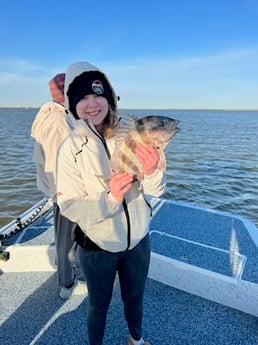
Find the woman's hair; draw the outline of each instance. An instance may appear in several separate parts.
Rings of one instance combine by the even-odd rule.
[[[108,113],[103,122],[103,134],[104,138],[110,138],[114,136],[115,136],[117,126],[119,121],[119,117],[117,113],[116,113],[114,109],[110,104],[109,107]]]

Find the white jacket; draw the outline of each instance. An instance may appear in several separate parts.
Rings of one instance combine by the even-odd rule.
[[[45,104],[41,107],[34,120],[31,131],[31,135],[35,140],[34,146],[33,159],[37,166],[37,188],[47,196],[55,199],[56,189],[56,156],[58,148],[64,139],[66,138],[70,131],[66,120],[67,116],[64,106],[58,103],[52,101]]]
[[[159,196],[164,192],[165,186],[165,176],[164,172],[158,169],[150,176],[146,176],[142,183],[142,190],[140,190],[138,182],[133,183],[132,187],[126,195],[124,203],[117,202],[108,191],[108,179],[112,174],[112,169],[109,157],[107,151],[111,154],[113,154],[115,137],[104,141],[95,130],[94,126],[91,122],[87,122],[82,120],[77,120],[76,130],[75,128],[73,135],[68,136],[59,149],[57,163],[57,201],[64,216],[78,224],[84,233],[101,248],[111,252],[117,252],[134,248],[149,231],[149,223],[151,219],[151,210],[145,198],[143,193],[154,196]],[[72,68],[66,72],[66,80],[72,81],[78,74]],[[85,64],[80,73],[85,72],[85,68],[92,65]],[[66,92],[69,85],[70,84],[66,84]],[[66,104],[68,109],[70,104]]]

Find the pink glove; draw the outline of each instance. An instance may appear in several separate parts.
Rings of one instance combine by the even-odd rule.
[[[157,152],[152,146],[140,143],[139,142],[136,146],[135,152],[137,157],[139,161],[142,166],[144,174],[146,175],[150,175],[154,172],[157,167],[159,161],[159,157]]]
[[[120,202],[122,202],[124,198],[124,196],[130,189],[132,184],[133,178],[134,177],[130,174],[126,173],[115,173],[111,178],[111,180],[109,182],[109,188],[110,192],[115,199]]]

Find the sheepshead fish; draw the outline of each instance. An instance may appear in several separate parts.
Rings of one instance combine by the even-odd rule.
[[[160,157],[159,168],[164,169],[166,168],[165,159],[163,154],[166,147],[175,134],[181,130],[178,126],[179,121],[168,117],[151,115],[139,119],[132,115],[128,115],[121,119],[118,128],[114,152],[111,158],[111,161],[114,172],[126,172],[134,175],[139,181],[143,176],[142,168],[135,154],[135,148],[137,143],[144,143],[150,145],[156,149]]]

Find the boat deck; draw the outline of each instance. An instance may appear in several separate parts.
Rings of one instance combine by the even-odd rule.
[[[143,335],[153,345],[178,345],[236,344],[258,345],[257,293],[257,228],[247,220],[226,214],[157,199],[152,199],[154,215],[151,227],[152,254],[150,271],[146,286],[143,329]],[[56,270],[54,262],[54,238],[52,214],[47,205],[41,216],[10,238],[5,238],[3,244],[10,255],[9,261],[0,261],[1,274],[0,315],[0,343],[5,345],[88,344],[86,324],[87,296],[86,287],[82,286],[69,300],[65,301],[58,297],[59,289],[57,285]],[[116,281],[112,300],[108,314],[104,345],[126,345],[127,330],[123,315],[118,282]],[[7,233],[11,228],[2,228],[0,234]],[[14,223],[13,228],[18,228]],[[29,214],[24,218],[30,218]]]

